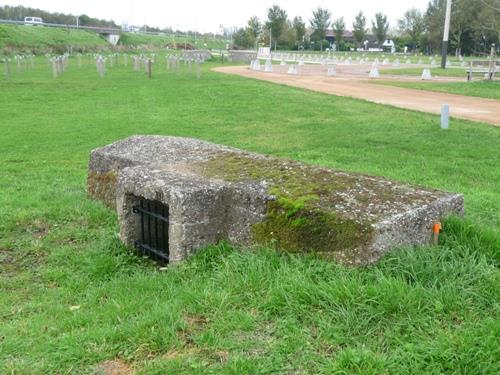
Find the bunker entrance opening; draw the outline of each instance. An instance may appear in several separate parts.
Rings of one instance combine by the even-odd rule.
[[[140,255],[147,256],[160,263],[169,263],[169,237],[168,233],[169,225],[169,206],[160,202],[139,197],[136,203],[132,208],[133,213],[136,214],[136,232],[135,247]]]

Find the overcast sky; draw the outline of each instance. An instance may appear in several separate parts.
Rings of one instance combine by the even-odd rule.
[[[382,12],[388,15],[392,27],[396,26],[397,19],[409,8],[416,7],[424,10],[429,0],[302,0],[279,0],[275,1],[255,0],[178,0],[174,1],[164,0],[28,0],[6,1],[0,0],[0,5],[21,5],[43,9],[49,11],[76,14],[86,14],[93,17],[111,19],[118,24],[126,23],[137,25],[146,24],[163,28],[168,26],[182,30],[196,30],[202,32],[218,32],[220,24],[226,27],[243,26],[251,16],[255,15],[265,20],[267,8],[276,3],[287,11],[289,18],[296,16],[302,16],[305,21],[309,20],[312,10],[318,6],[325,7],[332,12],[333,18],[344,17],[347,28],[351,29],[352,21],[357,11],[362,10],[370,20],[376,12]]]

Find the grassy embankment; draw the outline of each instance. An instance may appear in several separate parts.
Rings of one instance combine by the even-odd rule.
[[[88,48],[105,47],[109,44],[105,40],[94,33],[82,30],[34,26],[0,25],[0,49],[5,48],[29,51],[31,50],[40,51],[44,49],[55,48],[58,50],[71,47],[78,48]]]
[[[450,131],[439,130],[439,117],[355,100],[209,72],[206,67],[200,81],[186,71],[168,72],[158,66],[151,80],[131,67],[115,66],[100,80],[93,65],[77,68],[74,60],[65,74],[55,81],[42,58],[35,69],[0,82],[0,373],[93,373],[96,367],[113,364],[123,369],[148,374],[175,373],[195,374],[316,373],[400,374],[445,373],[499,374],[500,370],[500,288],[500,174],[500,128],[452,119]],[[353,269],[303,256],[292,256],[265,249],[235,249],[225,244],[205,250],[186,263],[163,271],[133,255],[118,242],[116,214],[85,196],[86,169],[90,150],[133,134],[159,134],[189,136],[330,167],[378,175],[407,182],[460,192],[465,196],[467,219],[446,221],[440,246],[395,251],[371,268]]]
[[[43,53],[52,49],[60,53],[65,52],[70,48],[77,49],[90,50],[111,48],[111,45],[102,37],[95,33],[88,31],[62,28],[16,25],[0,25],[0,50],[4,49],[16,52],[30,52]],[[157,48],[176,43],[183,47],[185,42],[190,45],[199,49],[218,49],[225,48],[227,42],[219,40],[181,36],[154,35],[141,33],[122,33],[119,44],[119,46],[129,47],[132,46],[149,46]]]

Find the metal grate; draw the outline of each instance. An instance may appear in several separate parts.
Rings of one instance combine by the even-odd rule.
[[[135,242],[135,246],[141,255],[145,255],[158,262],[165,263],[169,263],[169,240],[168,236],[169,216],[169,207],[157,201],[148,200],[143,198],[139,198],[139,203],[133,206],[133,213],[139,215],[139,221],[138,225],[139,229],[138,238]]]

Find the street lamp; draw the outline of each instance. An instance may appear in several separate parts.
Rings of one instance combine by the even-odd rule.
[[[442,57],[441,68],[444,69],[446,68],[446,64],[448,48],[449,40],[450,23],[451,17],[451,10],[452,0],[447,0],[445,17],[444,32],[443,36],[442,53]]]

